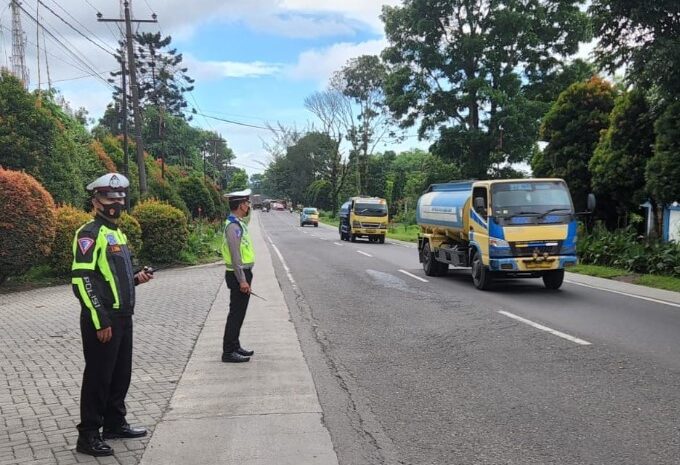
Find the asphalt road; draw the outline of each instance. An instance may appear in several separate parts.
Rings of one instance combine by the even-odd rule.
[[[540,280],[517,280],[499,285],[489,293],[474,289],[468,271],[456,270],[438,279],[423,274],[415,247],[395,243],[341,242],[335,229],[299,227],[297,215],[286,212],[270,212],[257,215],[275,253],[275,267],[300,337],[305,356],[312,370],[327,424],[341,464],[351,465],[374,464],[680,464],[680,308],[567,283],[558,291],[545,290]]]

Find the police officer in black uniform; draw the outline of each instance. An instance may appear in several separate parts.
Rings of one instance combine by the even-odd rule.
[[[122,212],[129,182],[125,176],[117,173],[109,173],[95,180],[86,187],[92,194],[92,204],[96,213],[95,218],[81,227],[74,238],[73,251],[72,280],[73,290],[81,305],[80,323],[85,364],[80,403],[81,421],[77,427],[79,432],[76,451],[93,456],[113,455],[113,449],[103,440],[114,438],[135,438],[147,435],[146,428],[129,426],[125,418],[126,414],[125,399],[131,380],[133,335],[132,316],[135,304],[135,286],[153,278],[150,268],[134,273],[126,236],[116,225]],[[103,427],[103,438],[99,432]]]

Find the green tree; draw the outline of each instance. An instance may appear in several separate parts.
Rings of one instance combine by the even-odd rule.
[[[654,156],[649,160],[646,170],[647,188],[659,206],[667,205],[675,201],[680,201],[680,152],[680,102],[675,102],[667,108],[657,121],[655,125],[655,131],[656,135]]]
[[[216,209],[213,198],[209,189],[199,175],[195,174],[181,179],[178,184],[179,189],[179,193],[182,199],[191,213],[192,217],[206,217],[211,218],[216,215]]]
[[[226,188],[228,192],[236,191],[246,189],[248,186],[248,175],[244,169],[236,169],[232,174]]]
[[[644,94],[636,89],[618,97],[609,119],[609,126],[598,143],[589,165],[592,176],[592,186],[596,194],[612,198],[617,206],[617,214],[622,215],[639,209],[639,204],[646,200],[645,171],[646,166],[653,153],[654,135],[654,120]]]
[[[527,97],[525,89],[535,82],[534,76],[546,75],[560,65],[560,58],[574,54],[578,49],[579,42],[587,38],[587,16],[579,10],[580,0],[540,0],[530,2],[477,0],[406,0],[402,6],[384,7],[382,16],[389,45],[381,55],[391,68],[385,84],[387,105],[406,128],[419,122],[419,134],[422,138],[438,130],[440,136],[431,149],[436,153],[461,165],[464,176],[487,177],[490,167],[527,160],[531,153],[544,105]]]
[[[598,40],[595,53],[597,63],[612,74],[625,66],[627,79],[643,88],[648,88],[652,85],[657,85],[668,98],[676,98],[680,93],[680,82],[677,78],[680,73],[680,48],[677,41],[680,36],[680,2],[673,0],[636,1],[632,0],[593,0],[590,6],[590,13],[593,18],[594,32]]]
[[[609,126],[609,115],[614,105],[615,91],[609,83],[599,78],[592,78],[588,82],[573,84],[561,94],[543,120],[541,128],[541,138],[549,143],[542,152],[536,153],[532,161],[533,175],[540,177],[561,177],[568,183],[577,210],[584,210],[587,195],[591,190],[591,176],[588,168],[590,160],[600,138],[600,133]]]
[[[352,118],[349,123],[346,136],[352,145],[357,160],[358,188],[361,193],[367,193],[369,189],[369,157],[373,152],[377,144],[388,134],[392,121],[385,103],[384,86],[387,75],[387,68],[378,56],[368,55],[363,55],[356,58],[350,59],[345,66],[331,78],[332,87],[351,99],[358,108],[356,119]]]

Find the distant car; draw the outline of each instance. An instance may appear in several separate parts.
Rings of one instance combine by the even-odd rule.
[[[315,226],[313,227],[318,227],[319,216],[317,208],[303,208],[300,214],[300,226],[303,227],[308,224]]]
[[[280,203],[276,202],[275,202],[271,204],[271,208],[274,210],[280,211],[285,210],[284,205]]]

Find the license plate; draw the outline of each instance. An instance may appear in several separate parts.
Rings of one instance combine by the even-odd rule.
[[[541,268],[550,268],[552,264],[549,262],[526,262],[526,267],[530,269]]]

